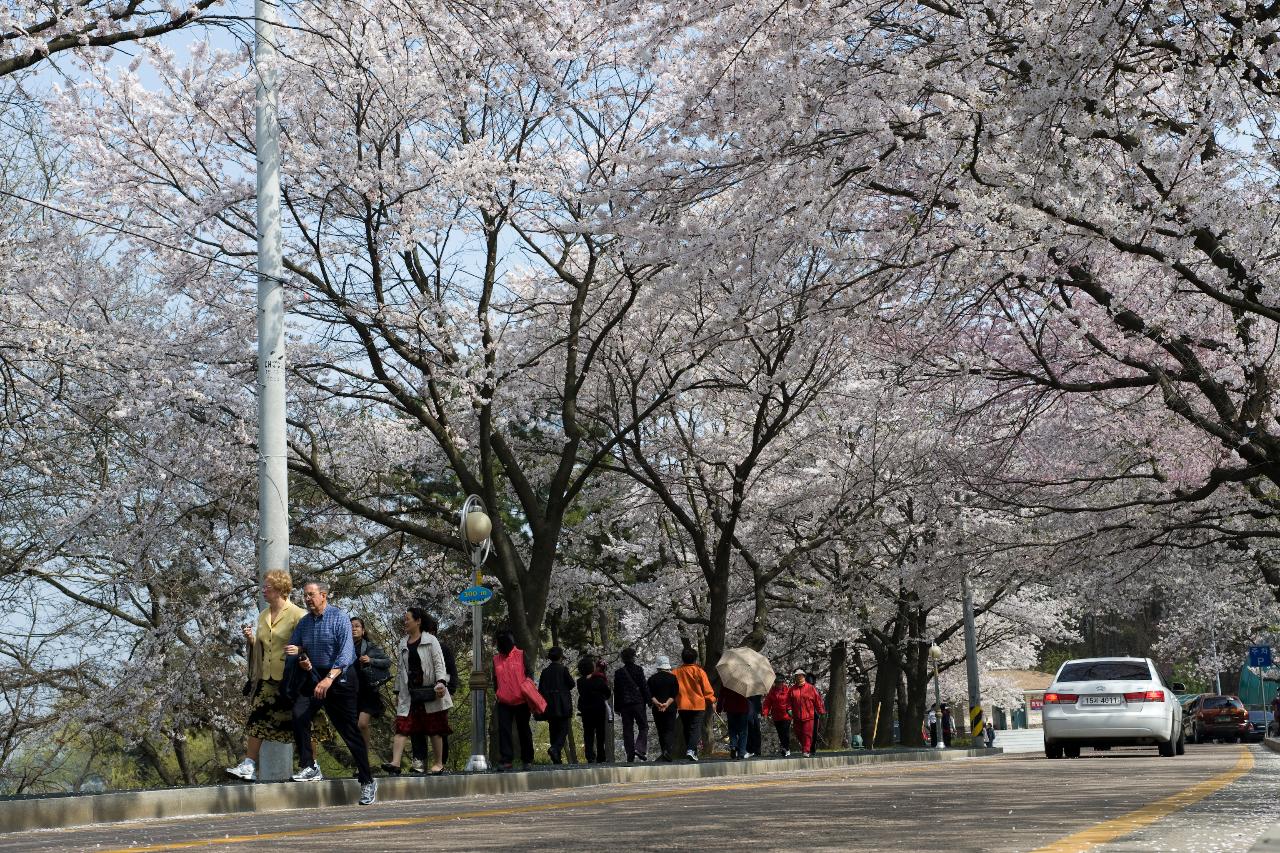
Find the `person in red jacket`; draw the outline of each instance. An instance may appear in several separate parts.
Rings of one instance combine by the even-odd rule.
[[[784,676],[778,676],[773,686],[765,698],[763,704],[762,713],[772,721],[778,736],[783,757],[790,757],[790,745],[791,719],[790,696],[791,689]]]
[[[804,670],[797,669],[793,675],[793,685],[790,692],[789,701],[797,739],[804,756],[809,758],[814,748],[815,716],[827,713],[821,696],[812,684],[807,683]]]

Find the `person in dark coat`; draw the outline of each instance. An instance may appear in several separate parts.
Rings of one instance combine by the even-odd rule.
[[[657,671],[647,680],[655,728],[657,733],[661,752],[659,761],[672,762],[675,746],[675,730],[677,719],[676,701],[679,693],[678,681],[671,671],[671,666],[668,656],[658,655],[655,662]]]
[[[371,720],[382,716],[385,710],[384,703],[379,691],[380,686],[391,679],[391,658],[381,647],[372,641],[367,631],[362,617],[354,616],[350,619],[355,647],[358,684],[357,701],[358,725],[369,754],[373,754],[370,733]]]
[[[633,763],[637,758],[642,762],[647,761],[647,741],[648,733],[647,708],[650,704],[651,696],[642,668],[635,663],[636,651],[629,647],[621,652],[622,666],[617,669],[614,676],[614,692],[616,709],[622,721],[624,745],[628,763]]]
[[[557,646],[548,651],[549,664],[543,669],[537,687],[547,704],[544,716],[549,726],[550,743],[548,752],[552,763],[558,765],[562,763],[562,754],[569,731],[573,712],[573,697],[574,681],[569,671],[563,662],[563,650]]]
[[[577,680],[578,709],[583,721],[583,736],[587,763],[605,763],[607,754],[605,742],[608,704],[611,693],[607,677],[600,671],[592,657],[579,658],[577,668],[580,676]]]
[[[951,711],[947,703],[943,703],[941,707],[941,721],[943,742],[945,747],[950,747],[954,732],[954,724]]]
[[[763,710],[763,695],[755,695],[748,698],[750,707],[748,712],[747,725],[747,752],[751,755],[760,755],[762,747],[760,720]]]
[[[730,759],[744,759],[750,757],[747,747],[747,719],[750,708],[749,700],[744,696],[723,685],[715,709],[726,714],[729,734]]]

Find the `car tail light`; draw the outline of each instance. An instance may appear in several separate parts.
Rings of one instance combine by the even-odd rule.
[[[1165,702],[1165,693],[1161,690],[1150,690],[1144,691],[1129,692],[1124,694],[1126,702]]]
[[[1045,704],[1075,704],[1078,700],[1078,694],[1053,693],[1051,692],[1044,695],[1044,700]]]

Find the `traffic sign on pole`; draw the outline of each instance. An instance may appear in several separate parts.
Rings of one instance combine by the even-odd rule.
[[[1249,647],[1248,658],[1248,663],[1249,667],[1266,668],[1272,666],[1272,648],[1268,645],[1254,645]]]

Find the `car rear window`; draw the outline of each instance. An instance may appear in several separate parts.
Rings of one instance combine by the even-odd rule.
[[[1244,707],[1240,700],[1229,696],[1211,696],[1205,698],[1202,703],[1202,707],[1206,709],[1217,709],[1232,708],[1239,709]]]
[[[1151,680],[1151,674],[1145,662],[1137,661],[1092,661],[1088,662],[1070,663],[1065,665],[1056,680],[1060,682],[1074,682],[1100,680]]]

